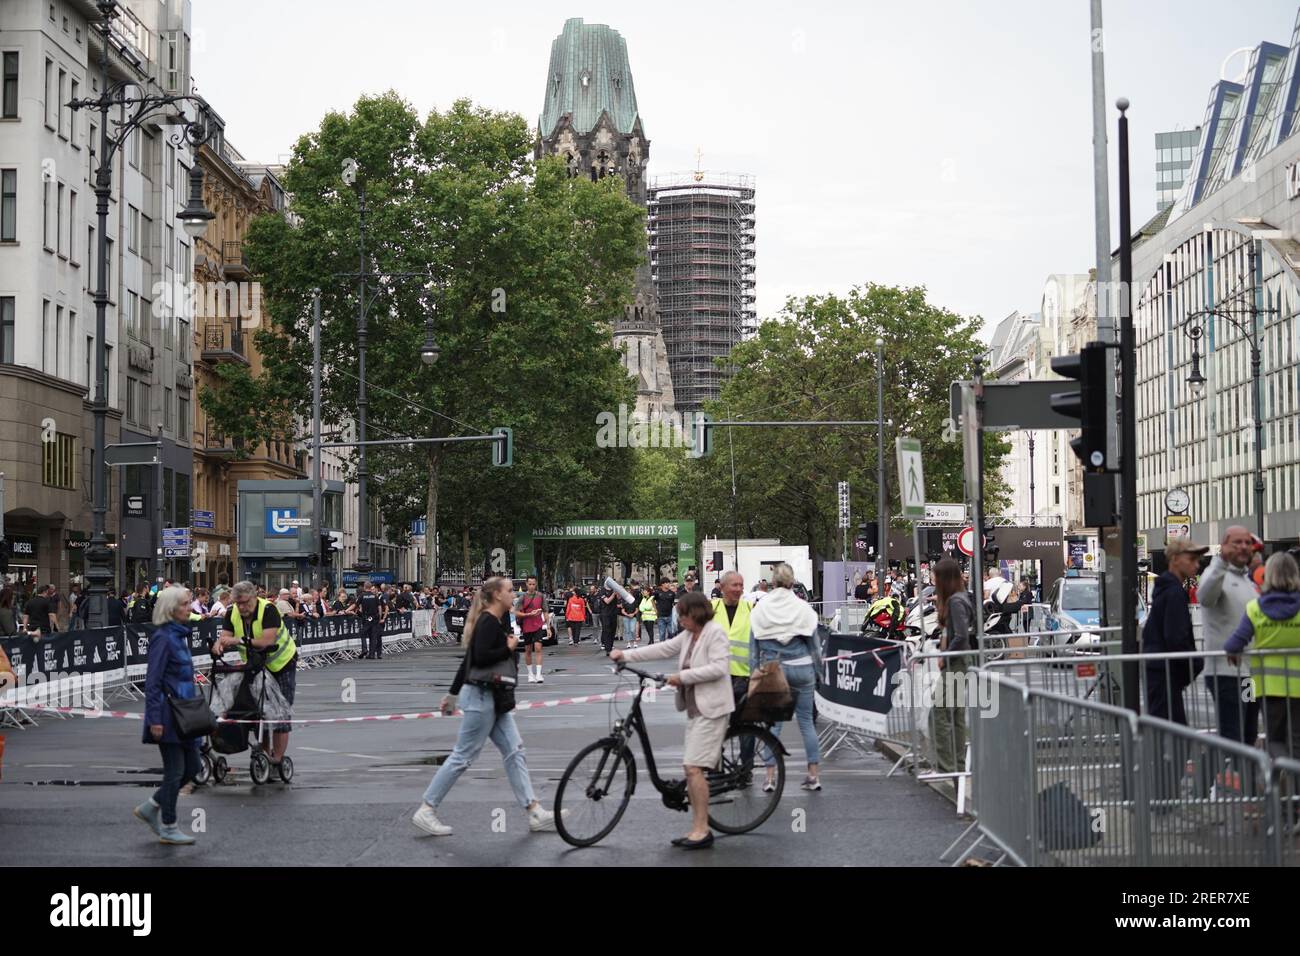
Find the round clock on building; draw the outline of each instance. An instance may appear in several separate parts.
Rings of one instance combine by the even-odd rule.
[[[1165,497],[1165,504],[1168,512],[1172,514],[1186,514],[1190,504],[1190,496],[1186,490],[1179,488],[1169,490]]]

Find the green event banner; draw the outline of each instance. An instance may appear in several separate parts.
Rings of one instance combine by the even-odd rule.
[[[539,540],[648,540],[677,539],[677,564],[679,580],[683,579],[687,569],[697,565],[696,554],[695,523],[694,519],[592,519],[535,527],[517,525],[515,531],[515,572],[517,576],[536,570],[533,542]]]

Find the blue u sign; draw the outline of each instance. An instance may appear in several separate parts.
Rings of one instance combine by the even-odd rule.
[[[299,519],[296,508],[289,508],[271,509],[267,508],[265,529],[268,536],[296,536],[299,528],[310,519]]]

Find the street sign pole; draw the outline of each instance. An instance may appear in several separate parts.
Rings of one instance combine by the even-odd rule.
[[[164,472],[161,453],[162,425],[158,424],[157,429],[159,452],[155,466],[155,498],[153,532],[154,557],[152,562],[153,576],[157,584],[161,585],[163,578],[163,566],[162,531],[165,520],[163,509],[163,484]]]

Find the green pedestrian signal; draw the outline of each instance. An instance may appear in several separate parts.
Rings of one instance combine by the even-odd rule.
[[[497,437],[492,443],[492,465],[500,467],[511,467],[513,463],[513,433],[510,427],[498,427],[493,429],[492,434]]]

